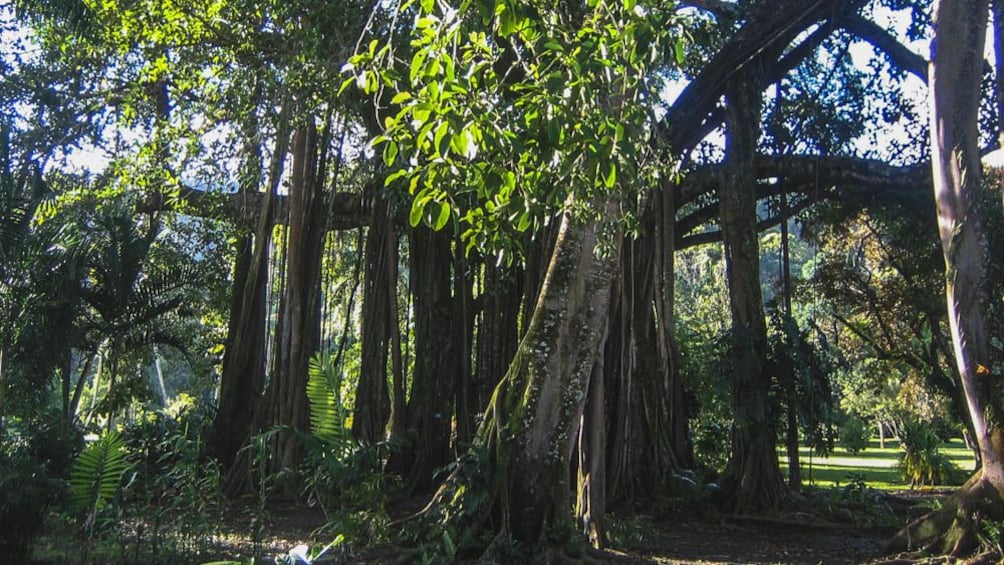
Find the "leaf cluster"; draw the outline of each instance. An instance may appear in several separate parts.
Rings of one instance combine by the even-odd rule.
[[[491,253],[513,248],[521,233],[534,232],[560,211],[595,215],[589,204],[599,195],[621,190],[627,211],[641,190],[651,185],[657,158],[649,148],[653,100],[657,100],[652,67],[664,63],[667,46],[675,58],[683,57],[683,39],[672,34],[678,23],[672,13],[640,3],[592,1],[576,8],[547,9],[532,2],[463,2],[456,9],[423,1],[414,12],[415,21],[409,42],[414,55],[403,73],[390,63],[396,46],[375,40],[345,68],[351,75],[344,87],[355,83],[374,96],[389,90],[392,112],[383,119],[384,132],[372,142],[392,171],[386,181],[411,195],[410,222],[442,229],[451,223],[462,235],[469,251],[476,248]]]

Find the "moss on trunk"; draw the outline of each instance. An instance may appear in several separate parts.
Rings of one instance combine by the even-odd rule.
[[[458,466],[421,515],[449,523],[453,531],[479,529],[487,525],[499,533],[498,539],[514,539],[521,547],[533,550],[558,542],[573,530],[570,461],[577,438],[591,376],[605,337],[611,286],[619,260],[620,244],[613,246],[617,251],[603,256],[595,252],[603,226],[600,220],[577,222],[567,216],[563,219],[553,255],[531,320],[508,371],[495,390],[476,438],[475,451],[484,455],[478,460],[479,468],[472,472]]]

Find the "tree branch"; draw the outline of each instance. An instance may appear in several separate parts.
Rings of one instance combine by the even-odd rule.
[[[176,197],[170,198],[160,193],[151,194],[138,207],[137,212],[173,211],[197,217],[232,222],[238,225],[254,226],[264,206],[265,194],[260,192],[246,193],[235,192],[231,193],[211,192],[184,186]],[[367,225],[369,220],[370,198],[358,193],[337,192],[325,195],[325,210],[331,210],[327,222],[327,230],[352,229]],[[275,210],[273,217],[273,225],[285,224],[288,217],[288,198],[284,195],[273,195]]]
[[[725,18],[733,20],[738,20],[740,16],[740,7],[735,3],[722,0],[688,0],[681,2],[681,6],[697,8],[713,14],[717,19]]]
[[[853,35],[869,43],[879,51],[887,55],[894,66],[917,77],[926,83],[928,62],[920,55],[912,51],[886,30],[875,23],[855,14],[848,14],[841,18],[838,23],[841,27]]]
[[[764,180],[778,178],[784,179],[783,183],[763,182],[757,188],[757,200],[780,194],[782,188],[788,194],[802,194],[805,198],[793,206],[793,210],[804,210],[822,200],[851,201],[869,204],[901,204],[911,209],[931,208],[933,218],[930,164],[924,163],[907,166],[894,166],[881,161],[864,158],[802,155],[796,156],[762,156],[757,157],[756,170],[757,178]],[[677,221],[678,244],[681,248],[719,240],[721,234],[716,231],[687,235],[692,231],[717,217],[717,202],[712,201],[691,211]],[[713,164],[701,167],[687,174],[683,182],[677,188],[678,209],[702,196],[713,192],[721,173],[721,164]],[[757,228],[764,229],[778,224],[775,218],[762,221]]]

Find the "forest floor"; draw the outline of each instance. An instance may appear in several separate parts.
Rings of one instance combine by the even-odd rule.
[[[672,516],[650,517],[639,513],[623,520],[613,519],[611,529],[612,547],[605,552],[605,559],[612,563],[629,564],[850,564],[865,563],[880,564],[937,563],[954,562],[915,554],[891,556],[885,551],[886,544],[901,523],[925,513],[946,496],[947,491],[909,491],[886,493],[871,491],[875,496],[865,504],[849,504],[845,501],[828,508],[827,497],[830,491],[819,491],[806,505],[807,510],[769,519],[729,516],[681,517],[679,511]],[[323,516],[291,507],[271,510],[272,519],[261,555],[281,555],[300,543],[313,544],[324,541],[312,537],[311,532],[323,522]],[[390,547],[353,554],[342,553],[334,562],[361,563],[409,563]],[[998,562],[985,556],[977,562]],[[876,508],[881,508],[881,514],[876,521]]]
[[[884,546],[901,526],[939,506],[953,489],[898,491],[877,490],[853,484],[842,487],[806,488],[793,511],[769,518],[734,516],[708,510],[708,502],[697,506],[678,501],[649,501],[649,507],[616,512],[608,517],[609,549],[580,563],[657,564],[695,563],[700,564],[842,564],[905,565],[909,563],[956,563],[920,555],[889,555]],[[336,538],[334,530],[321,530],[329,522],[320,510],[293,503],[270,503],[258,529],[251,517],[262,516],[251,503],[229,505],[225,510],[223,523],[212,525],[213,534],[201,553],[170,554],[155,550],[154,558],[138,560],[130,548],[138,545],[135,536],[95,545],[85,563],[203,563],[232,559],[244,563],[271,564],[301,543],[316,549]],[[361,513],[339,527],[350,527],[352,543],[337,547],[315,563],[387,564],[438,563],[434,558],[425,558],[419,550],[364,542],[366,531],[387,528],[367,522],[367,514]],[[80,548],[68,532],[50,532],[37,549],[33,563],[46,564],[81,562]],[[998,563],[998,556],[982,556],[972,563]],[[149,550],[149,540],[142,544]]]

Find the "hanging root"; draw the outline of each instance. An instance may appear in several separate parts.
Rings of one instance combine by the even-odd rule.
[[[970,556],[986,546],[988,540],[984,528],[993,523],[999,523],[1004,517],[1004,498],[999,490],[977,472],[959,491],[946,501],[943,507],[913,521],[897,533],[887,547],[890,552],[916,551],[960,557]]]

